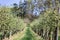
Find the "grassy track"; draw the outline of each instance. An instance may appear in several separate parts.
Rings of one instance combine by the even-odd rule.
[[[30,27],[27,27],[23,30],[25,31],[21,31],[23,32],[16,34],[18,35],[13,36],[13,40],[43,40],[43,38],[42,38],[33,32]]]
[[[59,32],[59,36],[58,40],[60,40],[60,29]]]

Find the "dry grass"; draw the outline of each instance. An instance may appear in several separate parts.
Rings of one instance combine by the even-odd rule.
[[[18,32],[18,33],[13,35],[9,40],[18,40],[24,37],[25,37],[26,33],[27,26],[22,32]],[[42,38],[35,33],[29,28],[33,36],[32,38],[35,38],[35,40],[40,40],[41,39],[42,40]],[[28,36],[28,35],[27,34],[27,36]]]

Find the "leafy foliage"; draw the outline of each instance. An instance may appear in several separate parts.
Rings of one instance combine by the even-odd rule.
[[[20,20],[18,17],[15,17],[9,12],[4,11],[7,9],[3,10],[3,8],[0,13],[0,33],[1,31],[3,35],[1,36],[5,35],[8,36],[6,35],[10,35],[10,31],[11,33],[11,35],[17,32],[17,31],[21,31],[25,26],[23,25],[24,23],[21,18]]]

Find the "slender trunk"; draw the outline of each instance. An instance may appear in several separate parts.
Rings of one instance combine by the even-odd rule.
[[[36,28],[33,29],[36,34]]]
[[[58,26],[56,29],[56,40],[58,40]]]
[[[49,40],[51,40],[51,36],[50,38],[51,32],[51,28],[49,31]]]
[[[39,27],[38,29],[38,36],[39,34]]]
[[[43,29],[41,29],[41,35],[43,38]]]
[[[58,40],[58,27],[56,27],[54,33],[54,40]]]
[[[45,34],[45,29],[43,29],[43,39]]]
[[[10,35],[9,39],[10,39],[12,35],[12,31],[10,31]]]
[[[45,40],[48,40],[48,29],[46,29],[45,36]]]
[[[51,40],[53,39],[52,36],[53,31],[52,33],[51,31]]]
[[[39,37],[41,35],[40,28],[39,30]]]
[[[38,35],[38,28],[36,28],[36,32]]]
[[[52,37],[53,34],[52,29],[51,31],[51,27],[48,34],[49,39],[47,40],[53,40],[53,35]]]

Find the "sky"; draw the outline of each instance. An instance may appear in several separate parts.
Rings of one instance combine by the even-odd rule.
[[[3,6],[12,6],[14,2],[15,3],[19,4],[19,2],[21,0],[0,0],[0,5]]]

